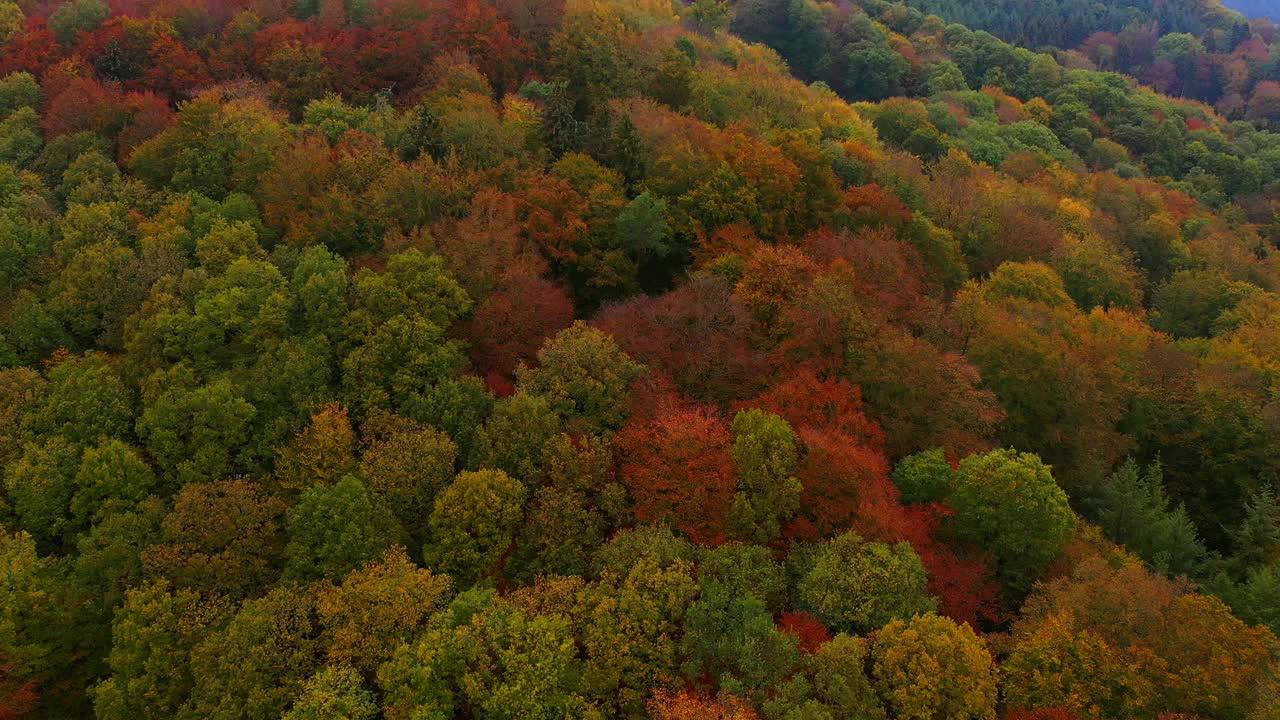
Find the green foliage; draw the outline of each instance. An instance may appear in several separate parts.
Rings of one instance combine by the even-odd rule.
[[[393,516],[377,499],[370,496],[364,485],[351,476],[345,476],[332,485],[318,485],[304,492],[297,505],[288,512],[286,522],[289,540],[285,548],[286,576],[297,580],[337,579],[358,568],[379,555],[392,543],[400,531]]]
[[[1011,450],[998,450],[969,457],[960,463],[949,500],[956,512],[954,524],[958,534],[982,547],[998,559],[1001,578],[1014,591],[1025,591],[1047,565],[1056,559],[1073,531],[1076,521],[1065,494],[1057,485],[1049,469],[1036,456]]]
[[[833,539],[816,552],[811,565],[798,583],[797,592],[800,605],[833,629],[850,632],[866,632],[875,630],[895,619],[904,619],[935,609],[935,602],[925,591],[927,576],[919,558],[909,544],[901,543],[893,546],[865,541],[852,531]]]
[[[893,717],[914,720],[925,720],[938,717],[979,720],[989,720],[995,716],[997,670],[985,646],[968,625],[957,625],[949,619],[931,613],[908,620],[893,620],[878,633],[871,647],[872,674],[876,688]]]
[[[192,718],[261,720],[280,717],[306,687],[307,680],[319,666],[319,644],[313,594],[304,588],[280,586],[261,598],[245,602],[225,626],[202,640],[191,652],[191,671],[194,682],[189,698],[175,717],[182,719]]]
[[[927,503],[944,500],[949,494],[953,480],[954,470],[941,448],[935,448],[914,454],[902,459],[894,469],[892,477],[901,494],[902,502],[909,504]]]
[[[360,458],[359,475],[371,492],[396,518],[415,539],[421,542],[435,497],[454,477],[457,448],[448,435],[432,428],[416,426],[395,432],[367,448]]]
[[[766,702],[763,707],[765,718],[784,720],[800,720],[804,718],[857,718],[861,720],[882,720],[887,716],[867,674],[868,654],[866,640],[841,633],[822,645],[814,654],[801,656],[800,671],[781,686],[776,697]]]
[[[518,369],[519,387],[532,395],[544,397],[561,417],[587,430],[600,431],[617,429],[626,418],[625,406],[629,385],[643,373],[643,367],[629,358],[608,335],[579,321],[548,341],[538,353],[538,367]]]
[[[738,537],[755,542],[766,543],[778,537],[784,524],[799,510],[801,487],[800,481],[793,475],[798,461],[798,440],[789,424],[780,417],[758,410],[750,410],[738,414],[731,425],[734,438],[732,454],[737,468],[739,489],[734,498],[729,517],[731,528]]]
[[[224,605],[203,600],[199,594],[190,590],[174,590],[167,582],[160,580],[129,592],[112,625],[113,644],[107,660],[111,674],[93,689],[95,716],[103,720],[124,720],[131,717],[152,720],[176,717],[194,686],[190,664],[192,650],[215,629],[216,623],[226,610]]]
[[[25,445],[21,457],[9,466],[4,477],[5,490],[22,529],[32,534],[46,547],[53,545],[71,528],[70,507],[75,488],[75,480],[80,458],[79,449],[61,437],[54,436],[41,443],[29,443]]]
[[[107,4],[101,0],[71,0],[62,5],[49,16],[49,26],[61,44],[70,46],[79,33],[92,31],[110,16],[110,10]]]
[[[50,371],[48,388],[38,408],[24,418],[24,425],[28,432],[39,435],[58,433],[73,443],[83,445],[95,443],[100,437],[128,439],[133,411],[133,394],[104,356],[96,353],[89,353],[80,358],[70,359],[55,366]]]
[[[287,713],[282,716],[282,720],[373,720],[377,715],[377,708],[372,693],[364,686],[362,678],[353,668],[342,666],[326,666],[309,679],[304,686],[302,692]]]
[[[393,658],[378,671],[378,684],[384,693],[384,713],[389,720],[413,718],[451,717],[461,707],[472,707],[478,717],[506,720],[529,718],[536,720],[567,717],[600,718],[599,713],[578,692],[582,670],[573,652],[574,645],[567,620],[559,615],[529,615],[485,590],[463,594],[431,621],[431,628],[412,644],[402,645]]]
[[[1157,461],[1140,472],[1139,467],[1133,460],[1129,460],[1109,477],[1092,504],[1091,516],[1108,537],[1136,553],[1157,571],[1175,575],[1199,576],[1207,559],[1207,552],[1197,536],[1196,528],[1181,505],[1172,506],[1164,491],[1161,468]]]
[[[450,574],[462,587],[470,586],[491,573],[509,546],[522,518],[527,491],[524,485],[499,470],[483,470],[461,473],[436,497],[428,525],[429,542],[424,549],[426,564],[439,572]]]
[[[250,438],[250,424],[257,411],[227,378],[201,385],[188,366],[178,365],[168,372],[158,371],[145,382],[142,393],[144,409],[136,424],[136,431],[170,482],[185,484],[210,480],[225,476],[242,466],[240,453]]]
[[[131,510],[145,499],[155,486],[156,480],[150,468],[133,448],[117,440],[106,440],[97,447],[86,449],[81,457],[79,468],[75,477],[76,490],[70,504],[73,519],[79,527],[86,527],[116,513]]]

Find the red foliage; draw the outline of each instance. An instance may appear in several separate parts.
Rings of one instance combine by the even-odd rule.
[[[631,422],[617,435],[616,442],[621,464],[621,478],[634,501],[631,512],[639,523],[669,523],[683,532],[695,543],[713,545],[724,542],[726,518],[736,488],[729,430],[721,417],[708,408],[693,407],[675,409],[648,422]]]
[[[511,378],[518,363],[531,363],[545,339],[570,325],[574,318],[574,308],[566,291],[549,281],[536,277],[522,276],[511,279],[506,285],[483,300],[462,329],[462,335],[469,343],[473,362],[482,373]]]
[[[802,369],[789,375],[781,382],[751,402],[742,404],[743,407],[756,407],[781,416],[795,428],[829,429],[842,433],[855,442],[877,450],[883,448],[884,436],[882,429],[865,415],[859,388],[841,379],[822,379],[812,370]]]
[[[150,49],[151,65],[145,72],[144,81],[149,88],[174,100],[192,97],[196,91],[212,83],[213,79],[200,56],[172,37],[162,36],[153,43]]]
[[[953,547],[938,540],[935,533],[943,520],[952,513],[943,503],[905,507],[904,539],[911,543],[926,569],[929,578],[928,593],[938,599],[940,613],[958,622],[966,622],[975,626],[982,620],[995,623],[1002,621],[1004,610],[1000,598],[1000,586],[995,579],[992,561],[978,549]]]
[[[91,131],[112,138],[123,126],[127,118],[127,112],[123,106],[121,94],[116,90],[106,87],[93,78],[76,77],[68,80],[64,89],[54,95],[51,91],[42,121],[45,131],[50,137],[84,131]]]
[[[0,661],[0,720],[20,720],[25,717],[33,710],[39,702],[39,697],[37,693],[38,682],[33,680],[20,681],[11,677],[16,668],[16,660]]]
[[[0,51],[0,78],[13,72],[26,71],[39,78],[50,67],[57,63],[61,57],[61,47],[53,34],[48,28],[44,18],[34,17],[28,19],[25,28],[14,36]]]
[[[789,528],[789,533],[798,533],[802,536],[811,527],[820,537],[828,537],[852,529],[869,539],[892,542],[907,539],[909,518],[898,503],[898,490],[888,478],[888,462],[880,451],[858,443],[849,436],[837,431],[804,427],[798,432],[806,450],[798,474],[803,486],[801,501],[802,515],[811,525],[802,522]]]
[[[117,137],[117,154],[120,159],[125,159],[134,148],[173,124],[176,116],[165,98],[149,93],[130,93],[124,98],[125,111],[128,115],[128,121]]]
[[[694,281],[664,295],[653,297],[641,296],[606,308],[595,324],[614,337],[625,352],[655,371],[666,371],[680,391],[699,401],[719,403],[742,397],[758,388],[764,379],[764,358],[751,344],[751,316],[740,301],[721,284],[713,281]]]
[[[783,614],[779,620],[778,625],[780,630],[796,637],[799,641],[799,646],[802,651],[809,653],[815,652],[832,637],[828,628],[812,615],[804,612],[791,612]]]
[[[673,693],[659,690],[650,702],[649,707],[651,720],[759,720],[759,715],[746,703],[731,697],[717,699],[688,692]]]
[[[865,185],[852,187],[847,190],[842,201],[841,208],[847,215],[851,226],[874,225],[888,225],[899,229],[911,220],[910,210],[896,197],[875,183]]]
[[[478,0],[448,0],[435,16],[440,22],[436,37],[447,38],[450,48],[464,50],[499,91],[513,90],[518,78],[521,65],[527,61],[527,50],[521,40],[513,35],[509,25],[493,6]]]

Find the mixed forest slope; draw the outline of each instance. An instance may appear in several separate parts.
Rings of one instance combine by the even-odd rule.
[[[1249,66],[1244,114],[1167,94],[1065,49],[1038,52],[892,2],[586,0],[0,1],[0,718],[387,718],[1144,719],[1273,720],[1280,710],[1280,332],[1280,147],[1266,70]],[[1133,4],[1130,23],[1157,23],[1177,3]],[[1199,82],[1199,66],[1161,57],[1182,88]],[[1167,50],[1206,30],[1188,25],[1153,40]],[[1238,44],[1270,53],[1265,21]]]

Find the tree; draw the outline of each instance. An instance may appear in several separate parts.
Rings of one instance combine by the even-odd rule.
[[[115,513],[131,510],[148,496],[154,488],[156,480],[151,470],[133,448],[118,440],[106,440],[94,448],[86,449],[82,455],[75,479],[77,488],[69,506],[75,523],[79,528],[86,528]]]
[[[392,659],[379,670],[378,683],[384,694],[384,711],[388,720],[404,720],[415,717],[450,716],[460,707],[473,707],[478,716],[500,720],[571,717],[598,720],[603,716],[578,693],[581,673],[567,619],[559,615],[528,615],[491,591],[474,590],[461,595],[432,622],[432,628],[412,644],[401,645]]]
[[[1075,517],[1068,504],[1065,493],[1057,486],[1049,469],[1036,456],[1011,450],[998,450],[968,457],[960,463],[949,500],[956,513],[952,522],[961,537],[984,548],[996,558],[1001,579],[1014,593],[1025,592],[1043,569],[1056,558],[1069,538],[1075,525]]]
[[[323,630],[322,641],[330,664],[353,667],[370,678],[382,663],[389,660],[399,645],[410,640],[432,614],[444,606],[451,590],[450,578],[415,566],[401,547],[392,547],[377,560],[351,572],[337,585],[320,589],[317,598],[317,609]]]
[[[316,485],[331,483],[352,472],[356,465],[354,433],[347,416],[347,410],[338,404],[330,404],[321,408],[312,418],[308,427],[287,446],[280,451],[276,461],[276,479],[283,488],[290,491],[304,491]]]
[[[259,599],[246,601],[225,626],[207,637],[194,648],[191,657],[191,669],[194,685],[189,698],[176,717],[182,720],[200,718],[263,720],[280,717],[305,687],[307,680],[319,665],[320,649],[313,594],[305,588],[281,586]]]
[[[437,495],[454,478],[457,447],[447,434],[435,429],[411,423],[406,429],[393,432],[371,444],[360,458],[359,475],[375,497],[387,507],[416,542],[420,543],[423,539],[432,505]]]
[[[763,707],[765,717],[771,720],[791,720],[796,717],[864,718],[868,720],[882,720],[886,717],[884,708],[876,694],[866,670],[868,652],[867,643],[864,639],[841,633],[823,643],[810,654],[802,657],[800,671],[781,686],[776,697],[766,702]]]
[[[459,341],[446,339],[443,329],[426,318],[416,315],[396,315],[377,327],[362,345],[352,350],[343,361],[342,370],[344,393],[350,407],[356,409],[359,418],[376,409],[397,411],[425,422],[431,422],[430,411],[434,401],[466,363]]]
[[[327,665],[307,680],[300,695],[295,699],[291,708],[282,716],[282,720],[373,720],[377,715],[377,707],[372,694],[364,685],[359,673],[347,666],[337,666]]]
[[[496,403],[493,412],[477,434],[474,465],[500,470],[527,483],[536,480],[541,476],[543,451],[548,442],[560,432],[561,420],[545,397],[523,392],[519,392]]]
[[[851,632],[875,630],[896,619],[906,619],[935,609],[935,601],[925,593],[927,577],[919,558],[907,543],[900,543],[894,546],[866,542],[855,533],[846,533],[823,545],[797,585],[798,599],[803,609],[813,614],[834,630]]]
[[[759,716],[749,703],[731,696],[720,698],[704,697],[690,691],[672,692],[660,691],[654,695],[649,704],[649,717],[653,720],[758,720]]]
[[[598,563],[603,556],[607,561],[597,582],[582,591],[579,602],[582,609],[580,631],[585,654],[583,691],[605,708],[615,708],[622,714],[638,713],[656,688],[674,688],[679,685],[681,652],[678,643],[688,606],[696,598],[699,588],[693,576],[692,547],[663,530],[643,528],[622,532],[595,556]],[[629,555],[624,563],[620,555]]]
[[[892,479],[900,491],[903,502],[909,504],[935,502],[943,500],[949,495],[953,479],[954,470],[941,448],[935,448],[914,454],[902,459],[894,469]]]
[[[164,518],[159,539],[142,553],[142,561],[149,577],[166,579],[176,588],[223,594],[236,598],[255,595],[276,579],[284,542],[279,521],[284,509],[283,502],[265,495],[253,482],[245,480],[224,480],[206,484],[195,483],[185,486],[174,499],[173,508]]]
[[[27,443],[20,458],[8,466],[4,478],[4,486],[21,528],[38,539],[43,547],[54,548],[64,534],[73,530],[70,514],[70,505],[75,489],[75,479],[80,459],[79,449],[59,436],[53,436],[41,443]]]
[[[1004,690],[1007,704],[1013,708],[1034,709],[1060,708],[1085,717],[1130,717],[1150,713],[1154,689],[1145,678],[1098,635],[1076,629],[1070,611],[1048,619],[1030,632],[1018,638],[1002,668],[1005,674]]]
[[[92,31],[108,18],[110,10],[107,4],[101,0],[74,0],[61,6],[48,18],[49,26],[62,46],[70,46],[79,33]]]
[[[729,588],[713,583],[704,588],[698,600],[689,606],[685,619],[684,634],[681,646],[687,657],[684,666],[687,675],[692,678],[710,675],[720,688],[731,693],[759,697],[766,689],[774,686],[792,670],[799,657],[797,638],[777,629],[763,600],[751,594],[735,595]]]
[[[336,579],[361,567],[382,553],[397,537],[400,531],[393,516],[376,498],[371,498],[362,483],[348,475],[330,485],[316,485],[305,491],[286,517],[289,540],[284,550],[287,576],[297,580]]]
[[[136,431],[163,471],[169,484],[182,485],[221,478],[240,466],[238,454],[249,440],[250,424],[256,413],[256,408],[244,398],[230,380],[223,378],[201,385],[189,366],[177,365],[169,371],[156,371],[143,385],[143,410],[136,424]]]
[[[643,371],[643,367],[629,358],[607,334],[579,322],[547,341],[538,353],[539,366],[517,370],[519,388],[531,394],[545,397],[559,415],[587,431],[604,431],[618,429],[625,419],[625,403],[629,386]]]
[[[1100,489],[1098,497],[1093,499],[1091,515],[1108,537],[1135,553],[1157,571],[1173,575],[1198,575],[1207,559],[1207,551],[1198,538],[1196,528],[1181,505],[1171,507],[1163,488],[1162,471],[1157,461],[1140,472],[1137,463],[1130,459],[1114,473]]]
[[[522,519],[527,493],[526,487],[498,469],[461,473],[436,498],[428,524],[429,543],[423,548],[426,564],[454,578],[461,587],[468,587],[492,573],[510,545]]]
[[[650,422],[640,423],[633,420],[618,435],[616,445],[620,459],[620,477],[634,501],[630,512],[641,522],[666,524],[679,529],[695,542],[702,544],[715,544],[726,540],[728,516],[735,490],[729,432],[722,420],[709,410],[700,408],[672,409]]]
[[[729,512],[730,528],[736,536],[756,542],[766,543],[779,537],[782,527],[799,509],[802,486],[794,474],[797,467],[799,447],[798,439],[788,423],[780,417],[758,410],[740,412],[734,419],[731,428],[734,438],[732,453],[737,470],[738,489]]]
[[[30,432],[39,435],[59,433],[73,443],[87,445],[97,442],[101,435],[110,438],[127,439],[133,414],[133,395],[103,354],[88,353],[80,358],[70,358],[57,364],[49,371],[47,391],[38,407],[24,418],[25,427]]]
[[[879,631],[871,646],[871,672],[876,689],[893,717],[909,720],[924,720],[940,717],[975,720],[992,720],[995,716],[996,690],[996,670],[984,642],[976,636],[968,625],[957,625],[948,619],[927,613],[908,620],[895,619]]]
[[[124,720],[131,717],[152,720],[176,717],[194,685],[190,664],[192,650],[215,629],[216,624],[227,611],[225,603],[204,600],[198,592],[174,588],[163,579],[129,591],[124,604],[118,612],[112,627],[113,642],[107,661],[111,674],[92,689],[96,716],[105,720]]]

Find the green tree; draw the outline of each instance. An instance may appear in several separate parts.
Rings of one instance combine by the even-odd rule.
[[[714,678],[721,690],[737,695],[760,697],[766,689],[774,686],[792,671],[799,658],[798,644],[795,637],[778,629],[763,600],[751,594],[734,594],[730,588],[713,583],[703,589],[701,595],[687,610],[681,647],[687,658],[683,666],[688,677],[695,678],[707,675]]]
[[[416,542],[422,542],[433,503],[437,495],[454,478],[457,448],[448,435],[435,429],[411,423],[411,427],[392,433],[369,446],[360,459],[359,474],[370,490],[393,514]]]
[[[871,646],[871,668],[875,686],[891,715],[902,720],[931,720],[942,717],[958,720],[994,720],[997,689],[997,671],[984,643],[967,624],[958,626],[949,619],[931,613],[906,620],[894,620],[879,631]]]
[[[94,448],[86,449],[81,457],[79,467],[75,477],[76,490],[70,505],[76,527],[85,528],[114,513],[131,510],[145,499],[155,487],[156,480],[151,469],[132,447],[118,440],[107,439]]]
[[[8,499],[19,520],[19,526],[39,540],[44,548],[53,548],[67,531],[72,529],[70,509],[81,454],[78,448],[59,436],[53,436],[39,443],[27,442],[20,458],[8,466],[4,476],[4,484]]]
[[[581,672],[567,618],[557,615],[528,615],[490,591],[473,590],[460,596],[432,620],[432,628],[412,644],[401,645],[395,656],[378,671],[378,685],[383,690],[385,716],[390,720],[408,720],[412,718],[452,717],[463,708],[485,720],[549,720],[572,717],[587,720],[601,720],[603,716],[578,693]]]
[[[207,637],[194,648],[191,655],[191,670],[194,684],[188,700],[176,716],[180,720],[273,720],[282,716],[293,700],[300,695],[308,679],[319,665],[320,644],[312,591],[305,588],[280,586],[261,598],[245,602],[225,627]]]
[[[81,357],[60,362],[49,371],[47,391],[38,407],[24,418],[26,430],[35,435],[60,434],[71,442],[82,445],[94,444],[102,437],[125,439],[129,438],[133,409],[133,395],[104,355],[90,352]]]
[[[795,515],[800,506],[801,482],[794,476],[799,456],[799,441],[790,425],[780,417],[757,409],[737,413],[731,428],[734,438],[732,453],[737,468],[738,486],[729,515],[730,526],[736,536],[759,543],[766,543],[780,537],[783,525]]]
[[[304,492],[297,505],[288,512],[286,520],[289,540],[285,547],[286,575],[297,580],[337,579],[362,566],[379,555],[396,540],[400,531],[393,516],[377,499],[371,497],[362,483],[349,475],[330,485],[317,485]]]
[[[1131,458],[1110,476],[1090,504],[1092,518],[1111,539],[1137,554],[1157,571],[1173,575],[1198,575],[1207,559],[1207,551],[1198,538],[1196,528],[1181,505],[1172,506],[1164,491],[1161,466],[1157,461],[1142,470]]]
[[[107,4],[101,0],[73,0],[62,5],[49,16],[48,23],[55,36],[62,45],[70,46],[79,33],[92,31],[110,16],[110,10]]]
[[[526,482],[537,480],[541,474],[543,448],[561,429],[561,420],[546,397],[519,391],[511,397],[498,401],[482,429],[477,433],[474,466],[497,469]]]
[[[533,368],[523,367],[516,371],[520,389],[531,394],[544,397],[559,415],[588,431],[617,430],[626,418],[625,404],[630,384],[643,373],[643,366],[631,360],[610,336],[581,322],[577,323],[548,340],[538,354],[539,365]]]
[[[899,490],[902,502],[909,504],[926,503],[944,500],[950,492],[954,471],[942,448],[933,448],[903,458],[893,470],[892,479]]]
[[[352,350],[343,361],[342,374],[344,393],[348,403],[360,418],[375,409],[394,410],[425,422],[430,422],[429,412],[447,383],[465,367],[466,359],[460,342],[446,338],[443,329],[426,318],[416,315],[396,315],[377,327],[360,346]]]
[[[174,588],[164,580],[159,580],[129,591],[124,604],[117,613],[112,628],[113,640],[107,662],[111,674],[92,689],[96,716],[101,720],[126,720],[130,718],[158,720],[176,717],[193,686],[190,663],[192,650],[214,629],[214,625],[227,610],[225,603],[205,601],[198,592]]]
[[[1034,455],[1009,449],[971,456],[961,462],[949,500],[956,512],[953,521],[957,533],[963,538],[984,548],[998,560],[1001,579],[1015,593],[1025,592],[1048,564],[1055,560],[1070,537],[1075,526],[1075,516],[1068,504],[1066,495],[1054,480],[1049,468]]]
[[[427,565],[454,578],[461,587],[467,587],[490,574],[509,547],[523,517],[527,491],[524,485],[497,469],[462,473],[437,496],[428,524],[429,543],[423,550]]]
[[[282,716],[282,720],[373,720],[377,715],[377,707],[372,693],[365,687],[361,675],[349,666],[330,666],[323,668],[306,681],[301,693],[295,700],[289,711]]]
[[[894,619],[902,619],[934,610],[937,604],[925,591],[927,576],[921,561],[908,543],[893,545],[866,542],[855,533],[850,532],[833,539],[817,550],[811,565],[798,583],[797,594],[802,607],[816,616],[833,629],[852,632],[874,630]]]
[[[170,482],[179,485],[218,479],[241,467],[240,454],[250,439],[250,429],[256,410],[241,394],[231,380],[223,378],[201,385],[188,365],[177,365],[169,371],[157,371],[143,385],[143,411],[136,424],[136,431]]]
[[[868,656],[867,644],[864,639],[840,633],[822,645],[814,654],[801,656],[799,671],[780,686],[776,695],[763,705],[764,716],[770,720],[805,720],[809,718],[855,718],[859,720],[884,720],[886,714],[867,674]]]

